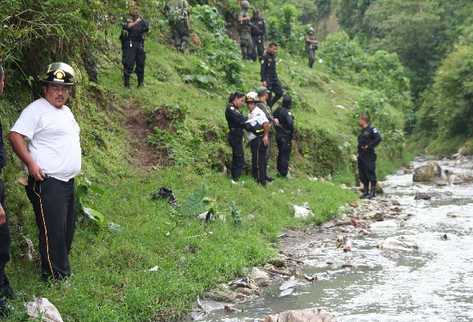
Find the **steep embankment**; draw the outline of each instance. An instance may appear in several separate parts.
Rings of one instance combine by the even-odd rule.
[[[323,64],[310,71],[303,59],[281,52],[280,76],[296,100],[297,135],[294,150],[293,179],[276,181],[266,189],[258,186],[247,176],[243,185],[232,185],[224,172],[230,158],[230,151],[226,143],[226,127],[223,112],[227,95],[236,88],[250,90],[259,84],[258,63],[241,63],[241,84],[229,84],[228,75],[214,67],[216,56],[202,54],[203,48],[192,54],[183,55],[163,44],[162,33],[152,33],[147,41],[148,56],[145,88],[129,90],[122,89],[119,43],[109,38],[107,54],[99,55],[100,85],[89,84],[82,73],[72,105],[82,129],[82,141],[84,152],[84,171],[79,180],[82,203],[103,213],[107,222],[117,225],[99,227],[81,214],[71,258],[74,275],[68,282],[49,286],[38,281],[38,264],[25,259],[28,249],[26,239],[36,240],[36,230],[31,209],[20,186],[15,183],[20,172],[17,160],[7,168],[8,197],[13,235],[13,259],[7,269],[18,295],[10,321],[25,319],[23,304],[35,295],[49,298],[59,309],[67,321],[170,321],[182,315],[201,292],[240,273],[243,268],[264,262],[274,254],[271,244],[284,227],[298,227],[303,224],[293,218],[291,205],[308,202],[316,215],[310,222],[322,222],[335,215],[340,206],[356,197],[353,193],[332,183],[309,180],[308,176],[333,174],[341,181],[352,182],[350,158],[354,148],[354,106],[362,89],[336,79]],[[18,102],[11,93],[2,104],[2,123],[7,129],[28,100],[26,95]],[[153,201],[150,194],[163,185],[174,190],[181,208],[173,209],[165,200]],[[205,225],[195,216],[210,206],[202,201],[207,198],[221,219]],[[213,35],[200,34],[203,42]],[[237,47],[227,44],[234,53],[238,55]],[[274,156],[270,172],[274,175]]]

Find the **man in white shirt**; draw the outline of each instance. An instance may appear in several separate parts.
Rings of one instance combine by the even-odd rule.
[[[248,141],[249,141],[252,154],[252,174],[258,183],[265,186],[268,178],[267,173],[267,151],[269,143],[269,133],[271,125],[264,112],[259,108],[256,105],[258,98],[256,92],[251,92],[247,94],[247,103],[250,113],[249,113],[247,122],[253,130],[248,132]]]
[[[74,71],[69,65],[62,63],[52,63],[49,67],[42,81],[43,85],[43,98],[38,99],[25,108],[10,132],[9,139],[14,151],[27,167],[29,176],[26,192],[33,206],[39,231],[39,246],[41,258],[42,277],[46,280],[67,278],[71,273],[69,258],[75,226],[74,205],[74,177],[80,173],[81,163],[80,129],[70,109],[65,105],[69,98],[71,89],[74,84]]]

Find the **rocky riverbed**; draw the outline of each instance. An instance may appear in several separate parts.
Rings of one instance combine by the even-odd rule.
[[[287,231],[280,236],[280,256],[263,267],[249,269],[247,276],[219,286],[197,301],[190,320],[235,322],[242,321],[348,321],[473,321],[473,299],[471,295],[473,276],[473,159],[461,156],[434,162],[425,158],[418,158],[410,168],[403,169],[383,182],[384,195],[372,201],[362,201],[348,205],[342,211],[343,215],[320,226],[309,227],[300,231]]]

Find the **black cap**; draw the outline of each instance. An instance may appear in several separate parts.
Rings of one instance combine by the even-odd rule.
[[[288,95],[285,95],[283,98],[282,103],[282,107],[285,108],[290,109],[292,106],[292,97]]]

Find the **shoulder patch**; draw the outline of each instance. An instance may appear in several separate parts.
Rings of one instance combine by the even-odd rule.
[[[380,133],[379,132],[377,128],[373,128],[372,130],[374,134],[375,133],[376,135],[376,133]]]
[[[230,108],[233,112],[235,109],[232,105]]]
[[[289,114],[287,115],[292,116],[292,113],[290,112],[287,113]]]

